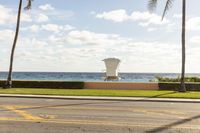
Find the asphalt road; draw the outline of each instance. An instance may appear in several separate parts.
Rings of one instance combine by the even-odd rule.
[[[0,133],[144,133],[200,133],[200,103],[188,103],[156,102],[122,101],[115,101],[81,100],[72,100],[50,99],[17,98],[0,98]]]

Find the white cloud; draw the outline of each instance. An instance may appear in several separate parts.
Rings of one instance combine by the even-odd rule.
[[[11,24],[16,23],[17,19],[17,15],[15,11],[13,9],[5,7],[6,6],[0,5],[0,25]],[[22,22],[32,22],[32,19],[30,15],[26,13],[22,12],[21,19]]]
[[[41,13],[37,15],[36,20],[36,21],[40,23],[43,22],[47,22],[49,19],[47,15]]]
[[[98,33],[87,31],[76,31],[78,30],[69,32],[67,39],[68,42],[72,44],[79,44],[96,45],[118,45],[122,44],[127,43],[128,39],[122,38],[120,36],[113,34],[106,34]]]
[[[55,34],[51,35],[51,39],[45,38],[39,40],[35,38],[19,38],[18,46],[16,52],[16,59],[21,61],[24,65],[19,68],[20,64],[16,64],[15,68],[18,70],[28,70],[29,68],[35,70],[46,70],[44,66],[49,65],[48,70],[69,71],[82,71],[82,70],[89,71],[99,71],[104,68],[103,63],[101,60],[108,57],[117,57],[123,60],[120,69],[123,71],[155,71],[162,70],[171,71],[169,70],[175,71],[179,69],[180,61],[180,52],[179,43],[178,45],[171,43],[163,43],[155,41],[139,41],[129,38],[114,34],[97,33],[90,31],[85,31],[73,30],[68,33],[64,34]],[[83,45],[76,47],[76,45],[69,45],[72,44],[89,44],[87,45]],[[94,63],[88,67],[88,63],[92,60]],[[61,46],[59,43],[59,41],[64,43]],[[79,66],[84,66],[80,70]],[[29,66],[34,65],[34,68]],[[58,66],[65,66],[63,68]],[[70,65],[65,65],[65,63]]]
[[[47,22],[51,19],[62,20],[60,19],[65,20],[73,16],[74,14],[74,12],[70,11],[62,10],[64,11],[54,10],[53,11],[53,7],[51,5],[48,4],[40,6],[41,10],[37,10],[33,9],[29,11],[26,11],[22,10],[21,19],[22,22],[30,23],[34,22],[35,23],[42,23]],[[6,25],[15,24],[17,20],[17,13],[16,8],[10,8],[0,4],[0,25]],[[43,12],[42,9],[44,10],[48,10],[47,12]],[[52,10],[50,13],[49,10]]]
[[[177,19],[182,18],[182,14],[175,14],[171,17],[175,18],[179,18]]]
[[[40,5],[39,8],[40,9],[44,11],[54,10],[55,8],[51,6],[53,5],[48,4],[44,4],[46,5]]]
[[[136,72],[147,71],[158,71],[167,72],[171,71],[175,72],[179,71],[180,59],[181,55],[180,44],[173,44],[173,39],[177,37],[173,37],[171,41],[166,39],[161,42],[155,41],[144,41],[148,40],[148,35],[144,34],[139,40],[135,39],[137,36],[132,36],[131,33],[124,34],[131,37],[122,36],[125,30],[118,35],[113,32],[109,34],[104,32],[100,33],[93,31],[76,29],[70,25],[64,25],[58,20],[68,20],[69,16],[64,11],[56,10],[48,12],[44,12],[42,9],[35,11],[33,8],[33,12],[23,12],[22,17],[22,21],[29,22],[33,22],[26,25],[22,25],[22,35],[19,39],[16,51],[16,58],[21,61],[16,61],[16,70],[33,70],[40,71],[44,70],[59,71],[101,71],[104,67],[101,59],[108,57],[118,57],[123,60],[120,69],[123,71],[132,71]],[[161,16],[154,14],[155,15],[145,12],[136,12],[130,13],[127,11],[122,9],[117,11],[106,12],[99,14],[95,12],[91,12],[94,16],[98,14],[98,18],[104,19],[119,23],[122,22],[136,22],[142,26],[149,26],[145,28],[149,31],[162,30],[161,27],[167,32],[166,28],[170,27],[175,28],[181,27],[177,18],[181,16],[176,15],[172,16],[175,21],[175,25],[168,21],[168,20],[161,22]],[[2,29],[0,32],[0,52],[3,59],[9,59],[10,46],[13,44],[6,41],[13,41],[14,33],[10,28],[14,29],[16,21],[16,9],[10,9],[0,5],[0,24]],[[189,59],[187,64],[192,60],[191,66],[198,66],[200,56],[198,52],[200,48],[197,44],[200,44],[200,37],[195,36],[189,39],[192,45],[188,45],[188,50],[190,55],[188,55]],[[200,30],[200,21],[198,17],[189,18],[189,28],[193,30]],[[42,18],[40,22],[38,22],[38,14],[43,14],[40,16],[47,16]],[[1,62],[4,66],[0,69],[7,70],[4,64],[9,64],[6,62]],[[7,25],[4,28],[4,24],[13,24],[13,26]],[[33,32],[38,34],[29,34],[29,31]],[[158,38],[163,38],[162,33]],[[162,32],[154,32],[156,35]],[[88,66],[92,59],[93,63]],[[59,14],[64,17],[59,18]],[[123,27],[127,28],[126,23]],[[191,49],[194,45],[196,48]],[[48,11],[51,9],[43,9]],[[190,69],[194,71],[198,69]],[[25,39],[22,37],[28,37]],[[152,40],[152,36],[149,40]],[[6,58],[5,55],[9,55]],[[28,26],[24,28],[23,26]],[[39,23],[44,22],[46,23]]]
[[[163,21],[161,21],[161,16],[157,15],[153,13],[146,12],[142,12],[136,11],[137,12],[133,12],[130,17],[130,19],[134,21],[138,21],[140,23],[138,24],[145,27],[146,26],[152,25],[150,24],[157,25],[169,24],[169,19],[168,21],[165,17]]]
[[[9,8],[7,8],[2,5],[0,5],[0,24],[5,24],[10,23],[11,19],[13,22],[13,16],[14,18],[12,10]]]
[[[60,32],[58,31],[62,30],[62,26],[60,26],[56,24],[45,24],[47,25],[42,25],[41,28],[47,31]]]
[[[66,43],[67,44],[76,44],[83,45],[78,47],[84,47],[88,48],[88,52],[86,55],[84,54],[86,53],[80,52],[78,57],[78,55],[73,58],[74,59],[78,60],[79,56],[86,56],[87,54],[87,58],[89,58],[89,56],[94,60],[98,60],[109,57],[117,57],[121,58],[126,65],[131,64],[137,66],[137,65],[134,64],[138,64],[146,66],[154,66],[156,72],[156,67],[158,67],[159,66],[157,62],[161,63],[165,66],[167,66],[167,64],[171,64],[171,67],[176,68],[177,68],[177,64],[180,60],[180,55],[178,54],[180,51],[179,45],[178,45],[171,43],[164,43],[153,41],[137,41],[130,38],[123,37],[119,35],[113,34],[97,33],[89,31],[81,31],[75,30],[70,32],[66,35],[58,36],[53,35],[48,38],[51,44],[52,43],[56,42],[56,44],[63,44],[64,47]],[[95,54],[94,50],[98,50],[97,54]],[[150,70],[149,67],[145,67],[146,70]],[[133,64],[129,62],[131,62],[136,62]],[[138,66],[138,71],[139,69],[140,71],[139,66]],[[166,55],[170,55],[171,56],[166,56]],[[127,69],[127,66],[124,67]],[[69,50],[70,52],[70,47]],[[167,51],[165,50],[168,49]],[[151,65],[154,64],[156,65]]]
[[[154,42],[143,41],[139,42],[134,40],[130,38],[126,38],[119,35],[111,34],[107,34],[97,33],[89,31],[72,31],[68,34],[67,38],[67,42],[70,44],[89,44],[96,47],[92,47],[95,48],[99,49],[97,48],[105,49],[106,51],[102,57],[103,58],[111,56],[117,56],[123,58],[127,58],[131,56],[131,61],[135,61],[141,65],[143,61],[145,64],[149,64],[154,63],[158,60],[163,63],[167,65],[167,63],[172,62],[176,65],[177,59],[179,62],[179,55],[176,54],[180,51],[179,45],[178,45],[170,43],[163,43],[152,41]],[[166,55],[171,55],[169,56],[164,56]],[[178,55],[178,58],[174,58],[177,57]],[[167,51],[165,50],[168,49]],[[168,60],[170,61],[165,61]]]
[[[63,29],[66,31],[69,31],[74,29],[76,28],[70,25],[65,25],[64,27],[63,25]]]
[[[149,32],[158,30],[159,29],[154,27],[152,28],[153,27],[147,29],[148,32],[149,30]]]
[[[59,17],[59,15],[64,14],[60,12],[56,11],[54,15],[54,10],[52,13],[46,12],[45,14],[40,11],[34,12],[30,12],[24,11],[22,12],[21,21],[24,22],[29,22],[27,23],[34,22],[39,23],[48,22],[49,20],[49,18],[47,14],[49,14],[53,17]],[[6,7],[2,5],[0,5],[0,25],[13,24],[15,24],[17,20],[17,13],[14,9]],[[43,8],[45,10],[50,9],[51,6],[47,4],[47,5],[43,7],[44,6],[40,7]]]
[[[169,24],[169,19],[168,21],[165,17],[163,21],[161,21],[161,16],[157,15],[153,13],[146,12],[142,12],[138,11],[132,12],[131,16],[130,14],[129,16],[126,11],[127,10],[121,9],[117,10],[114,10],[109,12],[105,12],[98,14],[96,14],[96,17],[99,18],[107,20],[110,20],[116,22],[120,22],[129,21],[127,20],[131,21],[135,21],[139,23],[139,25],[145,27],[151,25],[160,25]]]
[[[95,15],[97,13],[95,11],[91,11],[90,13],[91,15]]]
[[[27,48],[34,49],[35,48],[39,49],[43,48],[48,45],[46,41],[42,41],[36,38],[19,38],[19,43],[18,48],[23,48],[21,49]]]
[[[193,31],[198,30],[200,30],[200,17],[193,17],[189,19],[186,24],[187,25],[187,29],[190,30],[195,30]]]
[[[192,43],[200,44],[200,36],[195,36],[189,39],[191,40],[188,40]]]
[[[32,18],[31,18],[30,14],[24,13],[22,13],[21,20],[23,22],[32,22]]]
[[[66,25],[62,26],[64,25],[52,24],[44,24],[46,25],[42,25],[41,28],[42,29],[48,31],[52,31],[57,33],[63,31],[69,31],[73,29],[74,29],[74,27],[70,25]]]
[[[128,20],[128,16],[125,10],[121,9],[120,10],[116,10],[108,12],[104,12],[100,14],[95,15],[97,16],[95,17],[100,18],[107,20],[111,20],[115,22],[122,22]]]
[[[34,24],[29,27],[29,28],[31,32],[38,32],[40,30],[40,26],[35,24]]]
[[[48,37],[48,41],[51,43],[55,43],[60,44],[58,43],[62,44],[66,42],[66,41],[65,37],[55,36],[56,35],[51,35]]]
[[[25,31],[29,30],[31,32],[35,33],[41,31],[48,31],[58,33],[62,33],[70,31],[76,28],[70,25],[65,24],[67,25],[62,25],[50,23],[51,24],[34,24],[27,27],[22,27],[21,30]]]
[[[13,31],[9,29],[4,29],[6,30],[1,30],[0,33],[0,41],[4,41],[11,40],[12,39],[14,35],[14,31]]]

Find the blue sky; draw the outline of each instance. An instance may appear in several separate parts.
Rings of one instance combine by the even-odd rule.
[[[14,71],[49,71],[72,72],[101,72],[105,67],[102,61],[104,58],[115,57],[121,59],[120,72],[180,72],[181,64],[181,46],[180,41],[181,25],[181,0],[176,0],[173,7],[168,13],[165,19],[161,22],[161,17],[164,6],[163,0],[159,2],[157,10],[153,13],[149,13],[147,7],[148,0],[90,0],[66,0],[59,0],[59,2],[54,0],[34,0],[32,10],[28,11],[23,10],[21,28],[15,56],[14,67]],[[200,55],[200,20],[198,8],[200,2],[196,0],[189,0],[187,8],[187,57],[186,72],[199,73]],[[8,61],[13,38],[14,34],[18,1],[0,0],[0,7],[0,71],[4,71],[8,70]],[[26,4],[26,0],[24,0],[24,5]]]

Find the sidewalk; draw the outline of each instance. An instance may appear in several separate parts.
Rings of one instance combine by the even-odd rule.
[[[152,102],[176,102],[193,103],[200,103],[200,99],[192,99],[172,98],[156,98],[140,97],[110,97],[94,96],[64,96],[48,95],[29,95],[13,94],[0,94],[0,97],[4,97],[17,98],[38,98],[53,99],[57,99],[80,100],[102,100],[119,101],[135,101]]]

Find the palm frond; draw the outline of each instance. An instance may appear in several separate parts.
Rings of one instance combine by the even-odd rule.
[[[158,0],[149,0],[148,5],[149,12],[150,11],[156,10],[155,9],[157,5]]]
[[[167,12],[172,6],[174,0],[167,0],[166,4],[165,5],[164,12],[163,10],[162,20],[163,20]]]
[[[27,0],[27,4],[24,9],[27,10],[31,9],[32,3],[33,0]]]

